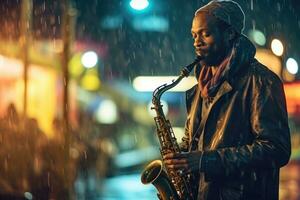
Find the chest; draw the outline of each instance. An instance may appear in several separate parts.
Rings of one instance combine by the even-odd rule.
[[[233,89],[228,83],[224,83],[220,88],[216,96],[212,99],[205,99],[201,98],[199,102],[199,109],[195,118],[194,124],[194,128],[190,136],[190,149],[197,148],[200,150],[207,149],[213,149],[222,146],[229,146],[233,144],[246,143],[251,137],[249,114],[250,110],[249,106],[250,104],[247,93],[244,89]]]

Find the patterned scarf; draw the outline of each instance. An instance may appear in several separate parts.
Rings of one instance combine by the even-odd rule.
[[[229,69],[229,62],[232,56],[232,54],[229,54],[229,56],[227,56],[217,68],[217,69],[214,75],[212,72],[212,67],[203,66],[200,72],[199,78],[198,80],[198,84],[201,92],[201,96],[204,98],[213,97],[216,93],[218,88],[222,82],[225,78],[225,75],[226,73]]]
[[[231,56],[226,57],[222,62],[217,69],[217,70],[214,75],[213,75],[211,67],[207,67],[203,66],[200,72],[200,74],[198,78],[198,85],[195,97],[192,103],[190,114],[189,116],[190,120],[189,131],[190,129],[190,135],[191,137],[194,130],[194,126],[200,122],[196,120],[196,116],[199,114],[198,111],[200,95],[203,98],[212,97],[216,92],[219,85],[221,84],[224,77],[225,72],[228,71],[229,65],[228,66],[232,54],[228,54]]]

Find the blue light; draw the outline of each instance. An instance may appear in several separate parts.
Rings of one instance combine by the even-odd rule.
[[[149,4],[148,0],[131,0],[130,3],[130,5],[133,9],[138,10],[142,10],[148,7],[149,5]]]
[[[165,17],[159,16],[148,16],[141,18],[142,17],[136,18],[132,21],[133,26],[136,30],[143,31],[151,31],[164,32],[168,31],[169,27],[169,22]]]
[[[123,18],[121,16],[117,16],[118,15],[114,16],[107,16],[103,18],[101,23],[101,27],[105,29],[115,29],[121,27],[123,22]]]

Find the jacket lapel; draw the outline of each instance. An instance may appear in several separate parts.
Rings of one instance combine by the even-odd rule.
[[[216,95],[213,100],[211,105],[208,111],[209,114],[211,109],[216,103],[217,103],[219,99],[227,93],[231,91],[232,90],[232,86],[230,85],[228,81],[224,81],[221,85]]]
[[[188,114],[190,111],[192,102],[196,93],[197,88],[197,84],[193,86],[193,87],[186,91],[186,108]]]
[[[226,81],[224,81],[221,85],[216,95],[213,100],[204,116],[202,118],[200,124],[197,128],[195,132],[193,134],[190,145],[190,150],[194,149],[196,144],[198,144],[198,148],[199,150],[203,150],[203,137],[205,133],[205,126],[206,124],[212,109],[222,96],[223,96],[232,90],[232,86]],[[202,104],[202,101],[199,102]],[[199,135],[200,133],[200,137],[199,139]]]

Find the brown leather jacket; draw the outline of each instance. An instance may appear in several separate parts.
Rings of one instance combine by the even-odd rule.
[[[279,179],[279,168],[288,163],[291,151],[290,136],[286,106],[286,102],[282,83],[280,79],[266,67],[254,59],[255,49],[253,45],[246,37],[242,36],[235,46],[235,55],[230,62],[231,65],[227,79],[220,85],[219,89],[206,113],[198,118],[199,123],[194,133],[189,134],[189,118],[186,123],[186,134],[181,145],[183,149],[191,151],[198,150],[203,151],[202,163],[199,181],[198,200],[233,200],[238,199],[269,200],[278,199]],[[191,103],[194,97],[197,85],[187,92],[187,111],[190,111]],[[195,133],[201,133],[199,141],[195,140]],[[201,111],[202,100],[201,97],[199,106]],[[193,149],[192,144],[196,144],[197,149]]]

